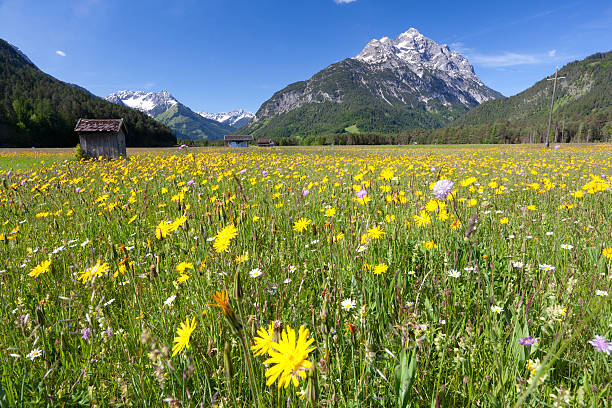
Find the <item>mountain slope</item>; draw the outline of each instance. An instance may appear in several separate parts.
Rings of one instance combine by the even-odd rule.
[[[178,101],[170,94],[164,90],[160,92],[131,91],[127,90],[122,90],[107,96],[105,100],[121,105],[127,106],[134,109],[137,109],[152,117],[159,115],[178,103]]]
[[[583,60],[570,63],[559,70],[559,75],[567,78],[558,80],[555,98],[554,113],[554,120],[587,121],[591,115],[600,115],[606,120],[612,120],[612,51],[604,53],[597,53]],[[549,113],[553,82],[543,79],[521,93],[502,100],[498,100],[487,102],[473,109],[456,120],[452,125],[477,125],[502,121],[527,124],[534,123],[546,124]]]
[[[276,93],[260,107],[255,116],[241,132],[267,137],[302,136],[326,132],[396,132],[418,127],[431,128],[441,127],[480,103],[503,96],[484,85],[475,74],[472,67],[466,59],[446,46],[441,46],[420,34],[416,29],[411,29],[394,39],[372,40],[356,57],[347,59],[332,65],[316,74],[307,81],[297,82]]]
[[[214,120],[219,122],[230,126],[235,129],[239,129],[245,126],[255,115],[252,113],[242,109],[234,110],[229,112],[219,113],[195,112],[208,119]]]
[[[127,106],[141,111],[154,118],[158,121],[168,126],[177,137],[181,139],[192,140],[217,140],[230,133],[236,130],[228,123],[223,123],[203,117],[182,104],[167,91],[156,92],[134,91],[124,90],[109,95],[105,99],[116,104]]]
[[[110,103],[77,86],[60,81],[42,72],[26,57],[7,42],[0,39],[0,146],[41,146],[50,147],[75,146],[78,142],[78,137],[73,130],[79,118],[124,118],[128,128],[127,146],[162,146],[175,144],[176,140],[167,127],[157,122],[138,111]]]
[[[224,135],[229,134],[235,130],[227,124],[223,124],[213,120],[207,119],[194,112],[182,104],[179,103],[174,105],[164,112],[155,117],[156,120],[168,126],[175,133],[178,138],[188,140],[217,140],[222,139]]]

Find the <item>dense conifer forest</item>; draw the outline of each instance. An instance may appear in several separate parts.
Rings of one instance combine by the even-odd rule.
[[[73,131],[78,118],[124,118],[128,126],[127,146],[163,146],[176,144],[176,139],[167,127],[139,111],[116,105],[99,98],[80,87],[57,80],[41,71],[7,42],[0,40],[0,146],[23,147],[56,147],[75,146],[78,142],[78,135]]]

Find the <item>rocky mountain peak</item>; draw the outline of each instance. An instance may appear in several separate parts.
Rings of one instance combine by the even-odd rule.
[[[472,67],[465,57],[452,50],[445,44],[440,45],[431,39],[424,36],[416,28],[411,28],[394,39],[384,37],[379,40],[375,39],[371,40],[366,46],[354,59],[373,65],[379,65],[381,69],[393,67],[406,66],[422,78],[425,71],[440,71],[452,78],[468,79],[481,84]]]

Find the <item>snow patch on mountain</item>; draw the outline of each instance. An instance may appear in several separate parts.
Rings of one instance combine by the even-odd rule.
[[[229,112],[218,113],[198,112],[197,113],[205,118],[217,121],[221,123],[227,124],[235,128],[239,128],[247,124],[254,116],[254,114],[245,110],[241,109],[237,109]]]
[[[109,95],[105,99],[108,101],[121,105],[127,106],[141,111],[152,117],[156,116],[167,111],[171,107],[179,103],[168,91],[154,92],[122,90]]]
[[[472,66],[465,57],[453,51],[445,44],[439,45],[434,41],[424,36],[416,28],[411,28],[394,39],[384,37],[379,40],[375,39],[371,40],[355,59],[371,64],[381,64],[391,66],[407,65],[421,78],[426,70],[435,71],[444,71],[449,77],[468,79],[480,83],[480,79],[475,74]]]

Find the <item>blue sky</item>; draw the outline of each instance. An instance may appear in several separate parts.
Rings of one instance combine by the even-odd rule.
[[[20,47],[39,68],[61,80],[77,84],[100,96],[122,89],[159,91],[165,89],[192,109],[213,112],[242,108],[254,111],[275,92],[293,82],[306,79],[330,64],[355,55],[373,38],[394,37],[412,27],[439,43],[444,43],[467,57],[484,83],[508,96],[521,91],[568,62],[585,57],[595,52],[612,50],[612,4],[611,0],[593,1],[477,1],[337,0],[272,1],[268,0],[0,0],[0,37]]]

